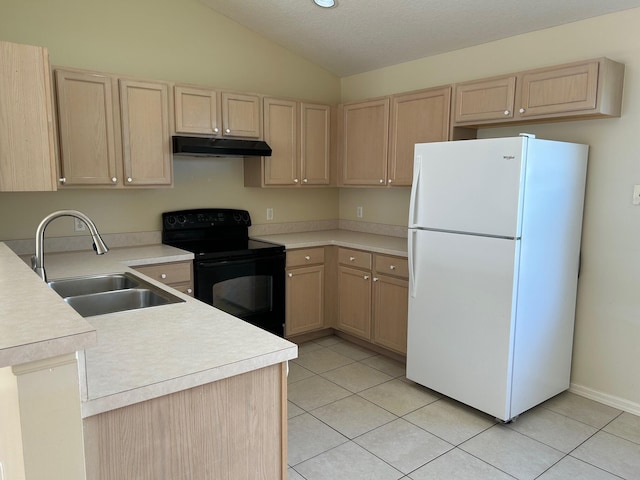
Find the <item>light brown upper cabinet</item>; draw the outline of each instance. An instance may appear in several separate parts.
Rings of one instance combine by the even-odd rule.
[[[454,118],[453,126],[472,126],[531,121],[609,117],[620,117],[624,70],[624,65],[605,58],[591,60],[526,71],[507,76],[462,83],[455,85]]]
[[[516,76],[508,76],[473,82],[469,82],[456,85],[455,90],[455,120],[456,124],[496,121],[505,121],[513,118],[513,114],[515,98]]]
[[[340,150],[341,166],[341,184],[357,186],[386,186],[388,149],[389,127],[390,97],[341,105],[342,114],[340,116],[342,122],[340,130],[341,134]]]
[[[121,78],[105,73],[74,70],[56,69],[55,73],[61,162],[60,183],[66,187],[159,187],[172,185],[172,169],[170,141],[170,92],[168,83]]]
[[[57,186],[56,154],[49,58],[47,49],[40,47],[0,41],[0,130],[0,191],[55,191]]]
[[[263,187],[274,186],[282,187],[327,186],[331,181],[331,107],[327,105],[315,104],[286,99],[264,98],[264,139],[273,151],[271,157],[255,158],[245,158],[244,164],[245,186]]]
[[[391,99],[391,114],[388,165],[387,184],[393,186],[411,186],[413,178],[414,150],[415,144],[435,142],[448,140],[451,93],[451,87],[443,87],[405,94],[393,95]]]
[[[225,137],[262,138],[261,105],[261,99],[260,95],[226,92],[221,92],[214,89],[184,85],[176,85],[174,89],[175,107],[175,129],[178,134],[199,134]]]
[[[212,135],[221,135],[220,93],[214,90],[184,86],[174,86],[175,115],[175,129],[177,133]]]
[[[165,83],[119,79],[122,132],[124,176],[124,184],[134,186],[156,186],[172,184],[172,156],[171,149],[169,99],[169,85]]]
[[[410,186],[413,178],[414,144],[448,140],[451,87],[439,87],[431,89],[405,93],[383,98],[342,105],[341,151],[342,173],[341,184],[356,186]]]

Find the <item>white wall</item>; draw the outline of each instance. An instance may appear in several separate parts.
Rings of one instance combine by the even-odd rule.
[[[640,27],[640,9],[634,9],[432,57],[342,79],[343,101],[382,95],[602,56],[624,63],[626,67],[622,117],[618,119],[594,120],[530,126],[480,130],[479,137],[512,136],[524,130],[545,138],[590,144],[589,166],[583,230],[582,269],[579,286],[572,375],[573,388],[580,392],[640,414],[640,282],[640,207],[631,204],[633,184],[640,184]],[[355,205],[363,205],[366,212],[369,205],[377,203],[387,192],[364,190],[341,191],[340,218],[355,218]],[[401,215],[407,209],[408,193],[392,195],[379,222],[407,222]]]

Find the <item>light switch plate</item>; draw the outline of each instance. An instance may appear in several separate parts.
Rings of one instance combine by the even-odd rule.
[[[640,205],[640,185],[634,185],[633,192],[633,199],[632,201],[633,205]]]

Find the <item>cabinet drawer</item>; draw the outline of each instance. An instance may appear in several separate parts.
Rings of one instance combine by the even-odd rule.
[[[194,290],[193,286],[191,282],[188,283],[172,284],[171,283],[171,287],[175,289],[184,294],[194,297]]]
[[[317,248],[313,248],[290,250],[286,251],[286,264],[287,268],[292,267],[297,267],[316,264],[324,264],[324,247],[319,247]]]
[[[377,274],[385,274],[404,278],[408,278],[408,262],[407,258],[384,255],[375,255],[374,264],[374,269]]]
[[[356,250],[341,248],[340,247],[338,255],[339,263],[345,265],[353,267],[367,269],[371,270],[372,261],[370,253]]]
[[[176,262],[170,263],[131,267],[139,272],[165,284],[191,283],[192,277],[191,273],[192,269],[192,262]]]

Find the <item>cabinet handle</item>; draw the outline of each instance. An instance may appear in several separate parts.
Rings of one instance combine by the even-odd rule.
[[[511,115],[509,114],[511,113],[510,110],[505,110],[504,113],[505,116]]]
[[[130,177],[128,177],[127,180],[128,183],[131,183],[132,182],[132,178]]]
[[[356,258],[352,256],[350,256],[349,259],[349,261],[355,261]]]
[[[189,288],[188,288],[186,292],[189,294],[193,293],[193,289]]]
[[[311,259],[312,258],[308,255],[304,257],[307,261]]]
[[[213,133],[219,133],[219,129],[218,127],[214,127],[213,131],[215,132]]]
[[[111,179],[112,183],[116,183],[117,182],[117,178],[116,177],[112,177]]]
[[[378,282],[379,278],[378,277],[374,277],[373,280],[374,282]]]
[[[389,266],[390,270],[395,270],[396,268],[396,266],[395,265],[391,265]]]
[[[380,184],[384,184],[384,182],[385,184],[384,179],[380,179],[379,182]]]
[[[520,114],[525,113],[526,109],[525,111],[525,108],[520,108],[519,111]]]
[[[393,179],[389,179],[388,182],[388,184],[392,184],[393,183]]]
[[[59,181],[61,184],[65,184],[66,182],[66,177],[61,177],[60,179],[59,177]]]
[[[231,130],[228,128],[226,128],[225,131],[227,133],[231,133]]]
[[[297,184],[299,181],[296,177],[294,180],[294,184],[295,182]]]
[[[364,275],[363,278],[365,280],[369,280],[370,276],[369,278],[369,275]]]
[[[288,273],[288,277],[291,278],[293,277],[293,274],[292,273]]]
[[[166,279],[167,278],[167,274],[163,273],[159,276],[163,279]]]

